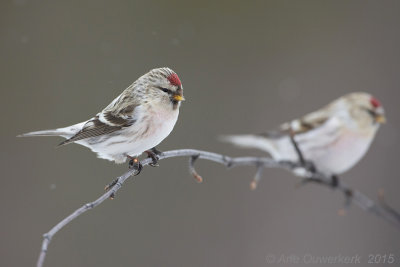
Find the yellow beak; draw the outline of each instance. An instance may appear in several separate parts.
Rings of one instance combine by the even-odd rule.
[[[375,120],[376,122],[382,124],[386,123],[386,119],[384,115],[376,115]]]
[[[179,101],[184,101],[185,100],[183,96],[179,95],[174,95],[173,98],[174,100]]]

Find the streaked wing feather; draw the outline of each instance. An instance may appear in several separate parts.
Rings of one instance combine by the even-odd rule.
[[[122,126],[111,126],[104,123],[99,120],[97,116],[95,118],[87,122],[82,129],[76,134],[75,135],[59,144],[58,146],[66,145],[73,142],[92,137],[95,137],[100,136],[105,134],[109,134],[113,132],[117,131],[123,128]]]
[[[136,122],[138,109],[136,108],[140,106],[140,101],[135,94],[131,93],[134,89],[134,83],[126,89],[116,98],[100,113],[86,123],[79,132],[70,138],[59,144],[59,146],[68,144],[70,143],[88,138],[100,136],[114,132],[133,125]]]
[[[322,125],[327,122],[329,118],[328,114],[325,114],[320,111],[316,111],[305,116],[299,119],[293,121],[289,123],[285,123],[281,125],[278,129],[259,134],[260,135],[268,138],[275,139],[281,138],[281,137],[289,135],[292,130],[295,135],[301,134],[314,129]]]
[[[133,104],[124,107],[121,109],[116,109],[116,105],[111,105],[104,110],[99,114],[85,124],[81,130],[75,135],[59,144],[59,146],[65,145],[70,143],[88,138],[101,136],[107,134],[109,134],[122,129],[126,127],[132,126],[136,121],[134,113],[135,109],[138,106]],[[105,121],[103,123],[102,119]]]

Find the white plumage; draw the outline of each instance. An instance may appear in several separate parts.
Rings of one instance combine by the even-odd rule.
[[[182,85],[176,73],[168,68],[162,68],[158,69],[154,69],[141,77],[126,89],[103,110],[94,117],[84,122],[63,128],[26,133],[20,136],[61,136],[67,139],[59,145],[69,144],[73,142],[88,147],[101,158],[121,163],[126,162],[127,156],[134,157],[156,146],[171,133],[178,118],[180,103],[184,99]]]
[[[379,127],[380,123],[384,122],[384,111],[378,100],[366,93],[351,93],[340,98],[323,108],[307,115],[299,119],[284,124],[276,131],[269,132],[262,134],[235,135],[222,137],[224,140],[242,147],[261,149],[267,152],[275,159],[296,162],[299,160],[298,155],[290,138],[290,131],[294,133],[294,138],[302,154],[306,160],[313,162],[318,170],[328,175],[335,175],[345,172],[355,165],[366,153]]]

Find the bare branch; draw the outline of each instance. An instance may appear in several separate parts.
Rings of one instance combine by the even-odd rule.
[[[252,182],[250,184],[250,188],[251,190],[255,190],[257,187],[262,175],[262,173],[264,169],[264,168],[262,164],[258,164],[255,176],[253,178]]]
[[[292,171],[296,168],[305,168],[304,163],[296,163],[283,161],[279,162],[267,157],[238,157],[234,158],[211,152],[191,149],[182,149],[164,152],[159,155],[160,160],[168,158],[179,157],[189,157],[189,169],[191,173],[198,181],[202,181],[201,177],[194,168],[194,164],[197,159],[202,159],[212,161],[223,165],[227,167],[248,166],[253,166],[258,169],[251,185],[252,189],[256,187],[264,168],[279,168]],[[132,169],[116,179],[112,184],[112,187],[100,197],[94,201],[86,204],[79,208],[52,228],[50,231],[43,235],[43,239],[42,246],[37,264],[38,267],[42,267],[44,262],[49,245],[54,235],[73,220],[82,214],[99,205],[107,199],[115,195],[127,179],[136,173],[136,170]],[[346,197],[350,197],[352,202],[357,205],[362,209],[375,215],[391,223],[400,230],[400,215],[385,202],[381,204],[375,202],[360,192],[352,189],[342,183],[338,183],[334,188],[343,192]],[[316,171],[307,179],[320,184],[332,187],[332,177],[328,177]],[[152,159],[147,158],[141,161],[142,165],[145,166],[152,162]]]
[[[195,160],[196,161],[199,157],[199,155],[194,155],[196,156],[191,156],[189,159],[189,170],[190,172],[198,183],[202,183],[203,182],[203,178],[198,174],[194,167]]]

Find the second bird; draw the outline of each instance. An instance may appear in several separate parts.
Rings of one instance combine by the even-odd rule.
[[[371,144],[380,125],[385,122],[384,110],[379,101],[368,93],[358,92],[343,96],[321,109],[311,113],[303,117],[281,125],[277,130],[259,134],[253,134],[225,136],[224,140],[243,147],[254,148],[260,149],[266,151],[277,161],[288,161],[295,162],[299,161],[299,156],[292,141],[290,136],[292,135],[304,159],[313,163],[317,170],[327,175],[338,175],[350,169],[364,156]]]

